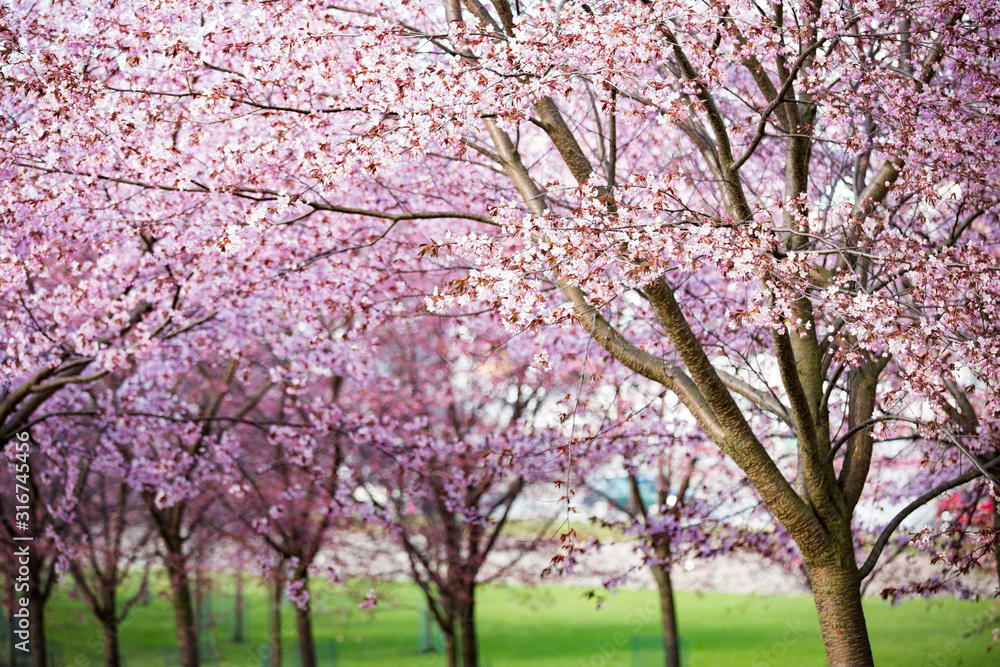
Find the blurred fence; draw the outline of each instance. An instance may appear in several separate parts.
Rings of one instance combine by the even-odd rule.
[[[31,654],[16,649],[13,645],[14,640],[11,625],[15,619],[9,617],[0,622],[0,667],[31,667]],[[62,643],[50,641],[46,643],[47,661],[48,667],[65,667],[65,648]]]
[[[337,643],[333,640],[315,643],[317,664],[323,667],[337,667],[338,659]],[[281,667],[301,667],[301,659],[299,643],[295,641],[288,644],[283,644],[282,650],[283,656]],[[260,667],[279,667],[273,664],[272,655],[261,655],[260,660]]]

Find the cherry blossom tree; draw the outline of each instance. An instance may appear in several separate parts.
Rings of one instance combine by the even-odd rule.
[[[121,665],[119,628],[131,609],[146,593],[151,552],[143,546],[148,543],[151,531],[135,491],[128,483],[114,460],[95,456],[101,434],[88,419],[67,420],[64,413],[51,412],[29,423],[38,446],[30,464],[37,469],[32,501],[40,539],[36,543],[47,577],[38,576],[36,626],[32,634],[42,637],[32,655],[41,654],[40,663],[45,665],[44,607],[59,574],[68,574],[76,586],[72,593],[82,598],[102,627],[107,665]],[[124,582],[140,572],[141,582],[137,589],[123,597],[121,589]]]
[[[302,343],[315,337],[317,313],[335,312],[363,332],[380,316],[422,297],[439,313],[494,309],[511,330],[580,328],[619,363],[675,395],[709,440],[740,469],[800,552],[808,573],[830,664],[872,664],[859,588],[901,522],[917,508],[978,477],[997,483],[998,355],[997,159],[998,17],[991,0],[929,0],[925,3],[784,1],[774,3],[616,0],[601,3],[480,1],[220,4],[173,2],[135,6],[96,0],[68,3],[50,0],[3,14],[4,174],[0,294],[15,342],[5,350],[3,419],[16,428],[55,387],[160,350],[163,337],[216,314],[261,312],[248,297],[265,294],[285,305],[258,322],[289,333],[306,319]],[[871,544],[859,543],[854,515],[872,481],[872,461],[915,433],[909,444],[928,469],[927,481]],[[788,431],[795,433],[796,463],[789,471],[778,453]]]
[[[523,554],[538,547],[543,538],[505,538],[503,533],[514,506],[525,487],[564,478],[566,440],[551,412],[553,400],[558,400],[560,374],[532,369],[536,348],[527,340],[505,341],[490,318],[450,320],[425,317],[392,323],[380,329],[379,372],[365,392],[364,407],[371,413],[370,424],[362,424],[355,436],[365,452],[354,465],[365,498],[407,558],[412,579],[426,595],[429,611],[444,634],[448,664],[474,667],[480,664],[476,625],[476,586],[504,574]],[[506,566],[487,566],[487,559],[502,548],[511,551]]]
[[[678,613],[671,576],[671,569],[685,554],[711,550],[712,542],[719,543],[707,528],[709,520],[706,494],[699,487],[709,471],[697,471],[699,448],[681,437],[667,445],[662,443],[663,434],[635,432],[636,427],[648,421],[640,417],[625,421],[626,432],[617,434],[602,428],[602,437],[614,440],[616,445],[605,459],[607,465],[595,469],[594,473],[624,472],[628,484],[625,498],[612,495],[606,488],[607,477],[584,483],[589,493],[602,500],[613,512],[611,517],[592,518],[602,524],[623,530],[629,539],[639,538],[634,546],[652,575],[658,591],[665,662],[668,667],[677,667],[681,662],[677,619]],[[631,573],[617,573],[606,585],[618,585]],[[651,477],[655,479],[654,494],[643,493],[644,483]],[[720,479],[729,480],[725,470],[716,470]],[[617,519],[613,514],[624,515],[625,520]]]
[[[21,472],[14,478],[21,487],[18,494],[10,494],[1,501],[0,534],[4,550],[4,572],[10,583],[11,604],[20,599],[28,599],[27,612],[30,623],[30,637],[18,637],[12,633],[17,626],[10,624],[11,660],[24,655],[14,645],[27,639],[30,664],[34,667],[48,667],[48,643],[46,631],[46,609],[57,580],[58,551],[56,537],[72,519],[79,487],[79,477],[73,467],[63,470],[56,465],[62,461],[55,451],[55,443],[39,430],[32,433],[31,439],[17,441],[30,443],[32,451],[25,466],[12,448],[6,452],[6,463],[13,471],[15,463],[22,462]],[[16,537],[32,536],[30,547],[26,551]]]
[[[137,495],[127,482],[112,473],[85,470],[86,486],[80,491],[75,519],[61,538],[60,558],[65,564],[79,594],[102,626],[106,664],[110,667],[118,667],[123,664],[120,647],[120,629],[132,609],[148,592],[148,577],[152,554],[141,547],[150,542],[151,526],[144,519],[145,508],[136,502]],[[122,596],[122,584],[138,575],[140,579],[138,587]]]
[[[577,509],[584,517],[588,507],[593,514],[589,520],[622,533],[624,544],[630,544],[639,557],[638,564],[624,571],[600,570],[607,588],[621,585],[641,569],[648,569],[658,591],[665,665],[681,665],[678,614],[671,571],[677,564],[693,559],[704,560],[746,549],[765,559],[772,555],[773,542],[780,542],[770,519],[730,461],[701,432],[696,423],[684,415],[679,404],[661,389],[619,366],[610,357],[594,365],[601,370],[595,373],[597,387],[579,405],[575,457],[589,462],[575,473],[581,478],[575,484],[586,492],[587,502]],[[588,561],[599,563],[600,550],[614,538],[593,539],[581,549],[593,552]],[[786,468],[795,461],[787,455],[776,460]]]
[[[214,533],[223,532],[233,513],[220,511],[226,494],[247,495],[240,483],[240,466],[250,463],[244,455],[265,441],[284,453],[278,468],[290,457],[292,466],[297,459],[290,452],[305,456],[308,445],[294,433],[296,426],[314,426],[295,422],[296,412],[286,413],[279,401],[277,419],[268,420],[263,404],[275,386],[283,388],[282,366],[265,367],[249,345],[242,353],[225,360],[206,359],[199,353],[176,361],[169,371],[156,364],[149,368],[139,368],[108,395],[98,394],[99,420],[104,425],[106,435],[99,450],[106,458],[119,461],[124,477],[140,496],[159,539],[161,556],[170,580],[181,662],[185,666],[199,664],[199,644],[196,596],[192,592],[191,575],[211,555],[204,534],[210,524]],[[308,565],[318,549],[330,514],[329,506],[318,530],[285,546],[284,565],[304,548],[312,550],[301,555]],[[301,500],[302,487],[287,477],[288,486],[281,489],[286,504]],[[307,571],[295,564],[291,584],[304,586]],[[274,495],[264,511],[281,512],[282,501]],[[310,625],[306,606],[301,629],[308,640]],[[313,506],[302,504],[303,521],[311,520]],[[252,435],[276,427],[273,440]],[[271,483],[265,469],[257,481],[265,487]],[[336,474],[336,468],[324,467],[327,476]],[[190,351],[186,344],[178,346],[177,353]],[[303,651],[311,654],[311,644],[304,643]]]
[[[168,576],[175,619],[180,661],[186,667],[199,664],[198,626],[191,584],[192,565],[198,558],[192,554],[195,532],[212,507],[212,488],[227,477],[220,450],[225,446],[221,430],[212,419],[218,416],[237,366],[231,359],[223,367],[195,369],[199,384],[204,383],[205,391],[181,405],[174,404],[172,414],[160,411],[171,404],[170,398],[155,390],[132,394],[128,389],[128,381],[114,395],[114,408],[97,418],[107,425],[105,440],[97,451],[102,456],[118,462],[128,481],[139,494],[159,542],[159,553]],[[183,386],[183,375],[175,386]]]
[[[502,220],[510,235],[468,236],[459,244],[487,265],[452,290],[445,303],[470,293],[496,304],[514,325],[564,318],[561,302],[541,299],[546,283],[556,285],[581,324],[620,362],[675,392],[709,436],[737,463],[804,554],[831,664],[871,663],[858,586],[882,550],[880,539],[860,569],[856,564],[851,518],[866,484],[876,437],[895,424],[917,421],[937,450],[937,466],[969,461],[976,469],[927,490],[925,500],[988,471],[997,450],[987,416],[995,413],[990,359],[980,351],[995,346],[995,249],[987,239],[996,214],[992,155],[967,152],[959,137],[995,133],[995,115],[986,113],[996,77],[990,63],[994,27],[983,9],[934,7],[919,16],[863,6],[848,12],[807,5],[777,5],[762,17],[750,8],[708,7],[702,13],[624,3],[598,18],[591,7],[580,5],[521,17],[472,2],[449,5],[452,22],[465,10],[479,26],[458,35],[453,81],[480,80],[476,94],[488,89],[496,118],[485,121],[495,159],[518,191],[531,218],[512,206]],[[612,116],[635,104],[663,122],[668,158],[652,171],[611,146]],[[793,481],[784,476],[746,414],[757,409],[794,428],[799,445],[799,469]],[[509,131],[531,123],[545,134],[558,161],[545,176],[537,153],[524,160]],[[605,28],[616,20],[617,33],[647,46],[632,67],[619,67],[624,53]],[[753,374],[780,376],[779,396],[747,380]],[[896,413],[909,391],[921,397],[919,417]],[[973,108],[936,104],[960,89]],[[985,392],[985,409],[970,414],[968,392]],[[951,373],[969,368],[979,382],[958,386]],[[653,317],[646,334],[633,324],[637,312]],[[564,174],[577,181],[576,197],[565,203],[567,186]],[[524,86],[532,107],[505,93]],[[590,56],[578,62],[562,56],[575,46]],[[946,150],[954,167],[936,171]],[[589,126],[583,115],[590,101],[596,109]],[[878,25],[893,25],[891,40],[877,31]],[[885,89],[906,105],[886,104]],[[616,178],[626,164],[632,172],[627,180]],[[661,67],[646,70],[642,57]],[[539,43],[560,44],[546,53]],[[537,279],[547,269],[552,282]]]
[[[318,572],[320,551],[329,545],[336,523],[355,509],[350,480],[345,478],[345,459],[351,451],[342,429],[342,421],[332,408],[336,405],[343,377],[330,376],[325,389],[316,382],[291,392],[288,386],[279,386],[277,400],[255,401],[258,406],[244,417],[261,425],[270,424],[257,438],[251,433],[243,433],[234,466],[240,472],[233,484],[221,494],[222,501],[229,509],[233,523],[240,523],[245,541],[263,543],[263,561],[275,561],[270,565],[275,588],[275,627],[280,643],[280,602],[283,589],[295,605],[295,617],[301,665],[315,667],[317,660],[312,628],[309,576]],[[277,413],[268,416],[269,408]]]

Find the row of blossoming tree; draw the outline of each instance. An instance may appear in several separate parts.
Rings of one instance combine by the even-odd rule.
[[[170,578],[184,666],[198,663],[188,582],[193,527],[207,520],[244,524],[275,557],[299,606],[300,647],[309,651],[308,578],[315,559],[343,520],[392,524],[434,616],[474,666],[474,606],[470,591],[518,493],[532,482],[558,477],[567,498],[588,467],[623,461],[634,491],[621,508],[632,520],[662,593],[667,660],[677,661],[669,573],[672,551],[700,541],[698,554],[752,543],[802,565],[811,587],[830,664],[872,664],[861,590],[910,514],[943,496],[971,505],[945,540],[958,572],[988,556],[991,532],[970,526],[978,503],[998,493],[1000,248],[997,244],[1000,138],[1000,19],[991,0],[899,2],[538,1],[478,0],[143,4],[52,0],[3,10],[0,37],[3,123],[0,294],[7,343],[0,351],[0,440],[13,460],[15,435],[29,430],[60,472],[38,465],[36,524],[64,546],[90,501],[144,508]],[[749,494],[774,525],[764,532],[733,520],[696,530],[690,515]],[[637,477],[655,469],[663,498],[642,499]],[[880,526],[858,520],[863,505],[893,509]],[[128,559],[127,539],[109,523],[102,533]],[[91,606],[114,620],[120,607],[104,593]],[[54,560],[34,564],[38,581],[51,581]],[[207,505],[203,491],[224,487],[226,502]],[[899,592],[945,585],[937,581],[900,585]]]

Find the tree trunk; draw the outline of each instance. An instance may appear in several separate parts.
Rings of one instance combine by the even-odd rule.
[[[281,623],[281,608],[282,596],[284,585],[284,579],[280,575],[275,578],[272,594],[272,607],[270,640],[271,648],[271,667],[281,667],[282,660]]]
[[[166,559],[172,594],[178,643],[179,658],[181,667],[199,667],[199,651],[196,620],[194,612],[190,583],[183,554],[179,553],[169,554]]]
[[[680,667],[680,656],[676,617],[676,610],[673,590],[669,570],[669,562],[662,562],[651,565],[652,572],[658,588],[661,612],[661,629],[666,667]]]
[[[315,648],[312,629],[309,603],[307,600],[305,609],[295,606],[296,625],[300,656],[301,662],[300,667],[317,667]]]
[[[1000,588],[1000,504],[996,497],[991,497],[991,501],[993,508],[993,527],[995,532],[994,537],[994,546],[995,568],[997,576],[997,584]]]
[[[462,663],[463,667],[478,667],[478,647],[475,628],[474,589],[465,592],[466,599],[462,601],[458,617],[460,636]]]
[[[107,667],[121,667],[121,662],[119,641],[117,627],[117,623],[113,620],[105,621],[104,628],[104,643]]]
[[[30,621],[30,645],[31,653],[30,660],[33,667],[47,667],[47,643],[45,621],[45,610],[47,599],[43,585],[42,575],[45,568],[41,560],[32,554],[28,559],[30,588],[28,594],[28,610]],[[50,580],[47,585],[52,585]]]
[[[29,603],[28,610],[30,621],[31,638],[30,643],[32,667],[47,667],[47,642],[45,632],[45,602],[37,591],[39,586],[36,582],[29,595]]]
[[[817,611],[828,663],[832,667],[855,667],[870,666],[874,664],[864,615],[861,603],[860,578],[852,558],[843,558],[838,561],[812,565],[809,570],[810,582]]]
[[[458,660],[456,638],[453,630],[444,630],[445,649],[448,667],[458,667]]]
[[[245,639],[243,631],[245,601],[243,591],[243,572],[242,567],[237,572],[236,577],[234,611],[234,618],[233,643],[244,643]]]
[[[103,607],[101,618],[103,628],[105,651],[107,667],[120,667],[121,663],[118,627],[117,590],[113,581],[108,585],[102,582],[101,598]]]

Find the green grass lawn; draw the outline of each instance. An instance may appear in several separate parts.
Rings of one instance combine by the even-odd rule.
[[[538,587],[483,587],[479,593],[478,618],[482,667],[595,667],[663,665],[657,650],[658,612],[655,592],[627,590],[610,595],[601,609],[578,588],[546,586]],[[715,667],[802,666],[826,664],[812,598],[681,593],[678,602],[686,665]],[[417,654],[422,599],[417,588],[402,584],[375,584],[380,600],[374,611],[360,611],[356,606],[369,585],[354,582],[348,590],[319,586],[314,598],[315,634],[321,655],[336,647],[339,666],[407,667],[444,666],[444,656]],[[991,621],[992,601],[973,603],[954,600],[912,601],[895,608],[871,599],[865,607],[877,664],[907,666],[1000,665],[997,651],[987,653],[993,627],[1000,625],[1000,620]],[[232,592],[217,590],[213,596],[214,636],[223,665],[260,667],[259,649],[265,652],[268,621],[265,591],[250,586],[247,595],[248,616],[246,644],[232,644]],[[46,623],[51,640],[62,643],[66,667],[103,664],[100,633],[81,602],[60,591],[55,592]],[[165,595],[153,595],[148,606],[135,608],[121,637],[127,667],[162,667],[165,647],[173,642],[173,614]],[[286,667],[294,664],[290,656],[295,629],[290,609],[284,611]],[[633,644],[641,650],[633,657]]]

